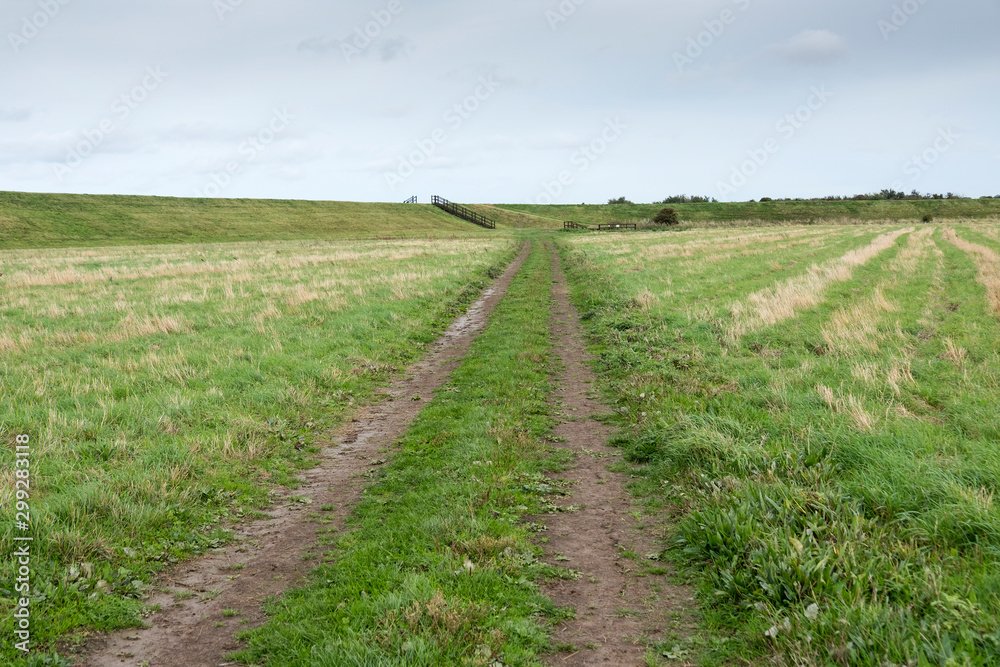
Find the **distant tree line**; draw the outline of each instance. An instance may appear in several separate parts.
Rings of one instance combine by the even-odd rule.
[[[884,189],[877,193],[862,194],[848,197],[832,196],[823,198],[823,200],[830,201],[837,201],[852,200],[861,201],[884,200],[932,200],[955,199],[970,199],[967,197],[950,192],[945,194],[921,193],[914,189],[910,194],[890,188]]]
[[[717,199],[710,197],[691,196],[683,195],[678,195],[665,198],[664,200],[652,202],[657,204],[700,203],[716,203]],[[624,197],[608,200],[608,205],[631,205],[635,203]]]
[[[909,194],[889,188],[876,193],[861,194],[850,196],[831,196],[816,198],[778,198],[762,197],[759,202],[793,202],[816,201],[860,201],[903,200],[915,201],[922,200],[941,200],[968,199],[972,198],[950,192],[945,194],[923,193],[913,190]],[[717,203],[717,199],[710,197],[676,195],[652,203],[656,204],[680,204]],[[625,197],[608,200],[608,205],[632,205],[635,203]],[[984,196],[979,199],[1000,199],[1000,194],[993,197]],[[750,200],[749,203],[756,203],[756,200]]]

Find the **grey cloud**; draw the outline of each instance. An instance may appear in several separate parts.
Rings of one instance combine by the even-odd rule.
[[[828,30],[807,29],[784,41],[772,45],[768,48],[769,52],[786,61],[797,64],[829,64],[845,58],[849,53],[846,38]]]
[[[34,114],[34,110],[26,107],[20,107],[0,106],[0,122],[23,122],[29,120]]]
[[[378,46],[382,62],[387,62],[399,59],[408,55],[416,48],[408,39],[400,37],[386,40]]]
[[[300,52],[311,52],[323,54],[339,49],[344,40],[328,37],[315,37],[300,41],[296,48]]]
[[[885,40],[877,21],[891,19],[893,0],[766,0],[580,2],[554,32],[545,14],[560,8],[560,0],[519,0],[509,4],[429,0],[410,3],[367,44],[360,34],[390,0],[361,5],[320,0],[232,3],[236,9],[220,21],[208,0],[148,3],[95,2],[88,12],[66,11],[20,54],[0,55],[0,190],[112,192],[185,196],[205,182],[204,174],[232,157],[275,107],[294,109],[298,120],[239,175],[225,195],[396,201],[381,173],[441,127],[448,137],[405,186],[426,197],[434,188],[456,200],[523,200],[572,165],[570,158],[610,116],[632,118],[627,135],[604,153],[564,194],[567,202],[593,201],[613,195],[649,201],[677,191],[717,194],[715,186],[775,132],[775,122],[804,104],[813,85],[826,84],[837,96],[786,143],[736,197],[750,198],[872,191],[895,179],[914,151],[943,124],[962,128],[968,139],[921,177],[918,189],[995,195],[1000,129],[994,118],[1000,94],[986,83],[1000,78],[1000,57],[993,32],[1000,14],[996,0],[928,2]],[[162,63],[170,78],[99,146],[93,158],[67,182],[57,182],[47,162],[58,161],[109,113],[109,103],[128,90],[146,64]],[[475,103],[459,125],[443,115],[475,92],[482,76],[497,92]],[[681,70],[674,59],[677,52],[692,60]],[[37,0],[17,0],[18,6],[35,6]]]

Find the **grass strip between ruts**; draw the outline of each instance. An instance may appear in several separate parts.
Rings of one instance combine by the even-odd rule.
[[[565,463],[541,439],[552,424],[545,398],[550,391],[548,326],[550,302],[549,254],[538,244],[461,365],[400,442],[392,461],[370,485],[344,533],[330,538],[333,544],[326,563],[315,570],[313,583],[270,605],[271,623],[248,634],[249,648],[240,657],[251,664],[292,665],[527,665],[550,646],[546,626],[562,613],[540,594],[536,582],[543,576],[574,576],[539,562],[530,538],[537,525],[523,522],[525,515],[556,511],[547,498],[560,490],[544,475]]]

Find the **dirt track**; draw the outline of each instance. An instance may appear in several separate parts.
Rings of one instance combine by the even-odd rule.
[[[316,548],[319,530],[341,526],[359,498],[366,481],[363,476],[383,456],[378,453],[403,434],[424,405],[417,397],[431,397],[463,359],[475,338],[485,329],[489,317],[527,257],[530,243],[497,281],[450,328],[431,348],[426,359],[410,368],[403,379],[388,389],[382,402],[364,410],[343,427],[336,441],[322,452],[322,464],[302,475],[302,487],[278,497],[268,519],[237,526],[234,544],[217,552],[182,564],[160,579],[159,592],[146,602],[162,609],[150,617],[147,628],[113,633],[92,642],[79,664],[88,667],[136,666],[153,667],[215,667],[226,663],[226,655],[240,648],[234,634],[262,624],[266,619],[260,608],[264,600],[302,582],[318,561],[306,558]],[[334,522],[322,525],[309,515],[325,505],[333,505],[337,510],[323,517]]]
[[[617,462],[620,452],[607,446],[612,429],[593,418],[610,410],[595,397],[595,387],[577,311],[569,299],[568,286],[557,255],[553,252],[552,277],[552,336],[563,367],[555,379],[558,388],[554,397],[564,421],[555,428],[555,435],[566,441],[561,445],[577,453],[576,465],[560,477],[572,482],[574,491],[562,504],[582,507],[579,511],[556,514],[547,520],[549,542],[544,545],[548,562],[580,571],[579,580],[554,582],[543,589],[559,606],[576,608],[577,619],[563,624],[552,639],[556,644],[575,648],[551,658],[549,664],[572,666],[595,665],[633,666],[646,664],[644,639],[660,639],[664,627],[682,633],[691,625],[682,612],[692,607],[692,591],[670,584],[665,576],[642,574],[650,563],[644,556],[659,550],[650,532],[639,528],[639,522],[628,513],[633,509],[632,498],[624,486],[624,474],[608,472],[609,462]]]
[[[322,452],[322,464],[302,475],[302,487],[278,497],[270,518],[238,526],[236,539],[230,547],[180,565],[162,577],[157,594],[147,602],[161,607],[144,629],[114,633],[91,642],[80,664],[86,667],[136,666],[161,667],[212,667],[228,664],[225,656],[241,648],[234,635],[266,622],[261,603],[301,583],[317,563],[319,530],[341,529],[367,483],[364,474],[384,461],[384,450],[404,433],[425,403],[459,365],[528,256],[527,246],[499,280],[432,346],[426,359],[408,370],[405,377],[386,390],[384,401],[361,411]],[[580,571],[579,580],[553,582],[543,589],[559,606],[576,608],[577,618],[559,627],[552,641],[565,649],[548,659],[551,665],[644,665],[645,640],[659,638],[665,627],[684,635],[691,624],[684,611],[693,606],[691,591],[671,585],[664,576],[645,573],[645,555],[657,550],[651,531],[630,515],[633,505],[621,474],[607,471],[620,454],[607,446],[610,430],[593,417],[608,410],[594,396],[594,382],[577,312],[569,300],[568,285],[552,247],[552,336],[561,367],[553,400],[564,419],[554,432],[578,455],[574,467],[561,475],[574,485],[564,504],[580,506],[580,510],[546,517],[548,543],[544,545],[548,562]],[[318,523],[315,512],[326,504],[336,508],[322,517],[332,523]]]

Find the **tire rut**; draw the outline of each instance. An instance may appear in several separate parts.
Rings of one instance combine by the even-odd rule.
[[[683,636],[692,632],[693,592],[688,588],[671,584],[665,575],[648,573],[646,554],[658,551],[653,528],[644,528],[630,513],[635,507],[621,474],[608,471],[608,463],[620,461],[620,451],[607,445],[613,430],[594,417],[610,410],[595,397],[595,382],[578,313],[570,300],[567,282],[557,253],[552,250],[552,335],[562,368],[555,376],[557,387],[554,398],[563,420],[553,432],[563,444],[578,455],[573,468],[559,475],[572,484],[572,492],[562,503],[580,509],[557,514],[546,521],[548,542],[542,545],[549,563],[579,571],[579,579],[547,583],[542,590],[560,606],[576,609],[576,618],[558,626],[552,642],[563,650],[547,661],[554,666],[612,665],[619,666],[644,665],[648,642],[662,639],[664,629]],[[642,522],[653,522],[653,517],[643,517]]]
[[[228,663],[225,656],[241,648],[235,634],[262,625],[267,619],[261,608],[264,601],[302,583],[318,563],[318,532],[333,527],[339,531],[367,485],[366,472],[381,464],[379,451],[401,437],[424,405],[422,397],[430,397],[459,365],[529,255],[529,242],[506,271],[429,350],[427,357],[407,370],[405,377],[384,390],[385,401],[363,409],[339,430],[337,439],[322,451],[321,464],[301,475],[302,485],[297,489],[278,493],[268,518],[235,527],[236,536],[232,545],[172,568],[159,579],[157,592],[146,603],[161,610],[151,614],[147,627],[102,635],[89,643],[79,664],[83,667],[119,667],[124,664],[147,667],[214,667]],[[320,523],[309,513],[327,504],[336,510],[323,516],[333,523]]]

